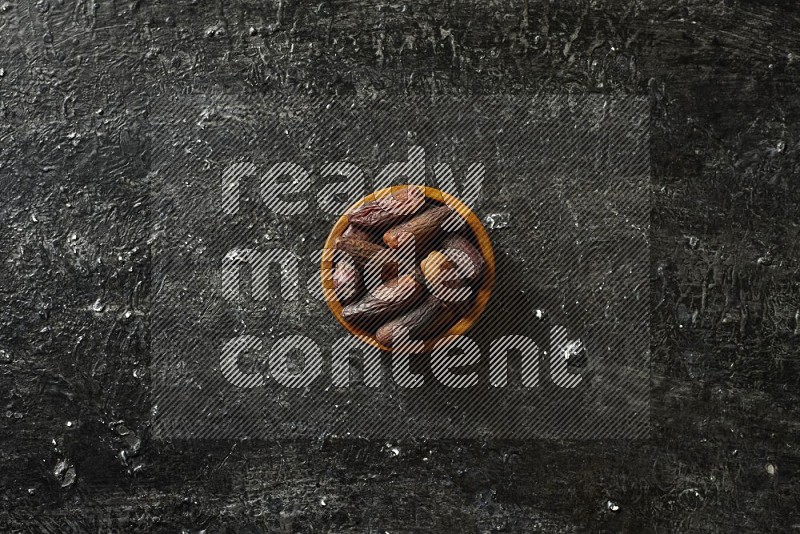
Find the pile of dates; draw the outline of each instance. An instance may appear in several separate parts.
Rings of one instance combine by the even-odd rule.
[[[356,329],[366,332],[384,346],[391,348],[398,342],[400,335],[407,335],[407,339],[417,341],[431,340],[457,323],[472,307],[486,269],[486,262],[477,245],[475,235],[459,214],[443,202],[426,197],[421,186],[404,186],[396,188],[387,196],[361,205],[348,214],[348,225],[336,242],[336,249],[343,252],[335,262],[332,279],[337,298],[343,306],[340,317]]]

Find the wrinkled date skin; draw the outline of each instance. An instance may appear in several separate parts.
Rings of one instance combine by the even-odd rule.
[[[444,250],[454,250],[459,252],[468,258],[470,265],[466,266],[464,270],[467,283],[474,283],[480,279],[485,269],[485,261],[479,250],[465,237],[461,235],[455,234],[447,237],[443,243]]]
[[[416,186],[409,186],[380,199],[365,204],[353,211],[348,217],[350,224],[363,229],[378,229],[387,227],[419,211],[425,203],[425,197],[422,189]]]
[[[372,241],[374,236],[368,231],[350,224],[343,233],[341,237],[347,238],[351,238],[368,242]]]
[[[342,316],[346,321],[363,326],[368,330],[373,330],[379,325],[405,311],[417,302],[424,292],[424,286],[412,275],[404,275],[394,280],[378,287],[366,296],[361,301],[345,306],[342,311]]]
[[[345,305],[350,303],[360,296],[364,288],[362,277],[360,272],[353,264],[342,262],[336,265],[333,275],[333,286],[340,301]]]
[[[455,323],[459,316],[460,307],[456,306],[450,307],[434,296],[430,294],[420,305],[403,315],[381,326],[376,333],[376,338],[378,342],[387,347],[393,347],[401,328],[407,329],[409,339],[414,340],[430,339]]]
[[[390,248],[397,249],[409,236],[413,236],[415,241],[415,246],[421,249],[427,245],[436,237],[440,235],[443,230],[441,225],[447,220],[454,215],[454,211],[448,206],[439,206],[427,210],[409,220],[395,226],[384,233],[384,241]]]
[[[346,253],[351,259],[359,271],[359,275],[363,283],[365,279],[364,273],[369,262],[376,255],[389,252],[388,248],[366,240],[341,236],[336,241],[336,248]],[[381,271],[381,280],[385,282],[398,277],[398,266],[396,262],[387,260],[383,265]]]
[[[336,241],[336,248],[343,251],[348,254],[358,268],[363,270],[365,266],[374,255],[387,249],[383,246],[364,240],[351,237],[339,237]]]
[[[458,277],[456,270],[456,264],[443,253],[439,251],[432,251],[421,263],[421,270],[426,280],[431,283],[436,284],[441,283],[447,287],[459,287],[465,283],[465,279]]]

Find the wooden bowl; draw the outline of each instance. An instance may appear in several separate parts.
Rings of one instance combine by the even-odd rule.
[[[426,198],[446,204],[456,211],[466,222],[486,263],[484,275],[468,312],[448,330],[425,342],[423,352],[432,350],[437,341],[448,336],[461,335],[468,331],[478,319],[487,305],[494,287],[495,275],[495,261],[492,247],[489,237],[480,220],[469,207],[454,196],[432,187],[422,186]],[[384,351],[391,351],[391,349],[378,342],[372,333],[349,323],[342,318],[342,305],[336,296],[330,276],[334,265],[333,256],[337,238],[341,236],[349,224],[348,215],[364,204],[391,194],[393,190],[397,190],[409,186],[399,185],[377,191],[359,200],[349,207],[334,225],[325,243],[321,266],[321,279],[323,292],[330,310],[347,331],[367,343]]]

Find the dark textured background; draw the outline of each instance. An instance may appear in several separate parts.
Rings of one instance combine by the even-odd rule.
[[[800,188],[800,9],[794,1],[685,0],[564,2],[530,1],[374,3],[369,2],[0,0],[0,394],[5,408],[0,414],[0,529],[63,532],[116,528],[122,531],[443,531],[800,531],[799,375],[800,297],[798,236]],[[148,313],[150,275],[146,126],[148,98],[178,84],[193,92],[255,91],[310,95],[471,94],[614,91],[648,95],[652,102],[652,376],[652,439],[641,442],[398,442],[340,441],[200,444],[149,440]]]

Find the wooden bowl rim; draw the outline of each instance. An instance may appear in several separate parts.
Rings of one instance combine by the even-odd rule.
[[[425,341],[423,352],[431,351],[436,344],[445,339],[450,340],[465,333],[473,326],[487,306],[494,288],[495,276],[495,259],[490,239],[480,220],[469,207],[453,195],[429,186],[417,186],[423,188],[425,197],[445,204],[451,207],[464,219],[472,231],[486,264],[486,271],[472,307],[459,321],[448,330],[435,338]],[[336,297],[333,288],[325,285],[330,283],[330,278],[326,278],[326,273],[333,267],[332,255],[323,253],[321,264],[321,285],[329,308],[340,324],[351,334],[372,346],[390,353],[392,349],[378,342],[370,332],[357,328],[343,319],[341,314],[343,306]],[[341,236],[349,224],[349,214],[364,204],[388,196],[393,191],[416,186],[413,184],[403,184],[382,189],[374,192],[353,203],[335,223],[325,242],[324,249],[331,251],[335,249],[336,239]]]

